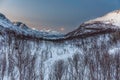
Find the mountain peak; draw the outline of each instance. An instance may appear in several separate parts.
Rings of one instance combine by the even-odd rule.
[[[0,14],[0,19],[6,19],[6,16],[1,13]]]
[[[97,19],[90,20],[86,22],[85,23],[85,24],[89,23],[100,22],[107,24],[111,24],[116,26],[120,26],[120,10],[117,10],[113,11],[101,17],[95,18]]]
[[[68,33],[67,35],[68,37],[75,36],[73,37],[77,36],[81,36],[79,37],[83,36],[84,37],[90,35],[90,36],[96,34],[101,34],[110,32],[114,32],[118,30],[120,30],[120,10],[116,10],[114,11],[109,13],[101,17],[95,18],[97,19],[90,20],[86,22],[85,22],[79,26],[76,30],[73,31]]]
[[[2,20],[6,20],[8,23],[9,21],[4,14],[0,13],[0,19]]]
[[[23,29],[29,29],[29,27],[25,24],[21,22],[13,22],[14,25],[19,27]]]
[[[113,11],[113,13],[115,13],[120,14],[120,10],[117,10]]]

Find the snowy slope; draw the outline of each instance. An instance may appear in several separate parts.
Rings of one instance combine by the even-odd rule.
[[[120,10],[116,10],[116,11],[111,12],[101,17],[91,20],[90,20],[84,23],[93,23],[98,21],[102,22],[106,24],[110,24],[118,26],[120,26]]]
[[[16,33],[16,35],[21,36],[30,36],[32,38],[45,39],[55,39],[59,38],[57,39],[65,37],[62,35],[64,34],[57,34],[59,33],[54,34],[52,34],[56,32],[54,31],[50,32],[42,31],[34,30],[28,27],[28,26],[21,22],[13,22],[13,23],[8,20],[4,15],[0,13],[0,25],[5,28]]]
[[[68,37],[75,36],[80,36],[84,35],[85,37],[85,34],[91,34],[89,35],[94,34],[108,32],[113,32],[119,30],[120,30],[120,10],[116,10],[116,11],[111,12],[101,17],[91,20],[87,21],[80,25],[80,27],[73,31],[68,33],[66,36]]]
[[[85,23],[81,24],[79,28],[65,35],[61,34],[55,34],[48,32],[40,31],[31,29],[27,26],[24,24],[20,22],[15,22],[13,23],[9,20],[2,14],[0,14],[0,80],[120,80],[120,52],[119,54],[120,48],[120,25],[117,25],[120,21],[118,20],[120,12],[120,11],[114,11],[112,12],[107,14],[106,16],[85,22]],[[110,20],[112,19],[113,21]]]

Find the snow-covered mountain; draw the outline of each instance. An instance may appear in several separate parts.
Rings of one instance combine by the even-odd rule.
[[[75,30],[64,35],[65,34],[55,34],[48,32],[34,30],[30,28],[26,25],[20,22],[15,22],[13,23],[9,20],[2,14],[0,14],[0,80],[120,80],[120,52],[119,54],[120,48],[120,12],[119,10],[109,13],[102,17],[92,20],[85,22],[82,24]]]
[[[25,24],[21,22],[13,22],[13,26],[14,25],[23,29],[27,29],[26,30],[30,28]]]
[[[77,34],[77,36],[90,33],[95,33],[101,31],[99,32],[106,30],[110,30],[110,28],[112,32],[113,31],[119,29],[120,29],[120,10],[115,10],[117,11],[114,11],[103,16],[92,20],[87,21],[82,24],[81,24],[79,28],[67,34],[67,36],[76,36]]]
[[[110,24],[118,26],[120,26],[120,10],[115,10],[117,11],[114,11],[103,16],[92,20],[90,20],[84,23],[94,23],[96,21],[100,22],[98,21],[105,23],[106,24]]]

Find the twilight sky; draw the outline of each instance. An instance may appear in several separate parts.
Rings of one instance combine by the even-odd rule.
[[[29,27],[33,27],[39,29],[48,29],[60,31],[66,33],[73,30],[74,29],[78,27],[81,23],[90,19],[97,18],[95,17],[101,16],[108,12],[118,9],[120,9],[120,0],[0,0],[0,12],[4,14],[12,21],[20,21],[26,23]]]

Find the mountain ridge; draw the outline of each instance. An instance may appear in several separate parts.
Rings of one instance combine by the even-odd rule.
[[[107,14],[104,16],[91,20],[85,22],[80,25],[81,26],[77,28],[77,29],[70,32],[66,34],[62,35],[52,35],[54,34],[50,35],[50,34],[46,32],[42,32],[30,29],[27,25],[21,22],[13,22],[12,24],[10,21],[7,22],[9,22],[8,24],[9,26],[9,23],[11,23],[11,24],[10,27],[7,27],[7,29],[10,29],[6,31],[9,33],[13,31],[9,31],[12,30],[19,36],[20,39],[20,36],[28,38],[33,38],[34,40],[34,38],[43,40],[54,41],[65,40],[73,38],[81,37],[87,35],[92,36],[94,34],[98,34],[102,33],[100,34],[107,32],[105,33],[110,32],[114,32],[120,30],[120,28],[118,24],[120,16],[120,10],[116,10],[116,11],[111,12]],[[8,20],[3,14],[1,14],[1,18],[7,20]],[[16,26],[20,26],[20,28],[18,28],[14,29],[15,27]],[[116,18],[117,16],[117,20]],[[4,24],[3,26],[5,26]],[[15,30],[17,29],[17,31]],[[109,18],[110,17],[112,18]],[[2,24],[1,25],[2,27]],[[14,27],[11,27],[12,26]],[[95,27],[96,26],[98,27]]]

